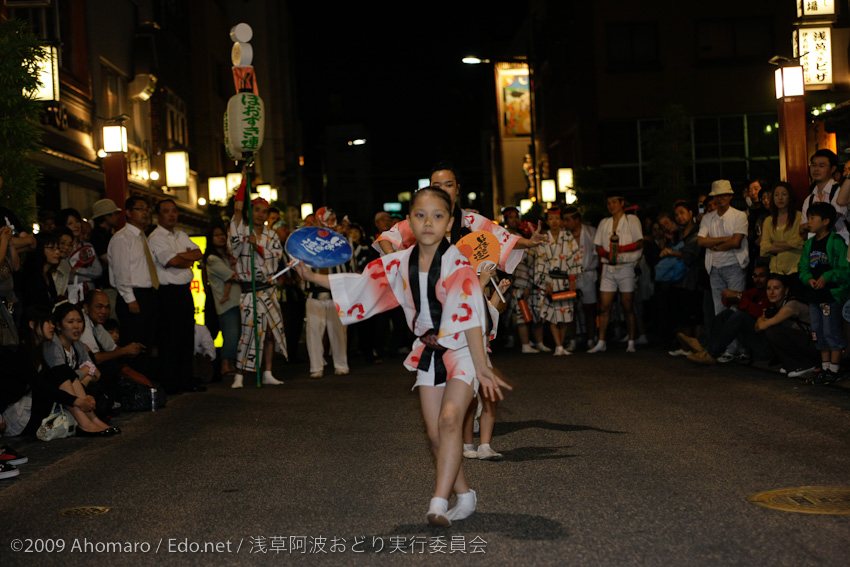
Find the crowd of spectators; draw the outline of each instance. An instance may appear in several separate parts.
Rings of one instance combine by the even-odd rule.
[[[591,354],[606,352],[611,341],[627,343],[627,353],[650,341],[659,344],[673,356],[682,356],[697,364],[758,363],[816,384],[828,384],[844,379],[840,364],[850,334],[849,311],[844,309],[850,287],[845,216],[850,199],[850,182],[840,170],[835,152],[821,149],[811,157],[810,171],[812,183],[804,200],[787,181],[769,185],[763,180],[753,180],[737,192],[728,180],[715,180],[708,195],[672,203],[669,209],[648,214],[626,203],[622,195],[610,194],[606,200],[610,215],[595,227],[585,223],[576,207],[554,207],[547,212],[550,239],[557,240],[557,252],[544,246],[530,251],[516,273],[512,300],[515,315],[507,327],[516,329],[525,354],[549,351],[543,336],[553,293],[550,287],[554,254],[569,279],[586,282],[583,286],[570,285],[578,296],[569,300],[583,305],[582,309],[569,308],[576,316],[566,335],[566,354],[585,349]],[[520,233],[523,225],[515,208],[504,210],[503,222],[510,231]],[[552,327],[556,356],[564,341]],[[593,318],[599,306],[598,329]],[[559,227],[567,226],[566,236]]]
[[[262,363],[264,385],[281,385],[271,372],[275,354],[298,363],[300,351],[308,353],[310,378],[321,379],[329,362],[338,376],[349,373],[349,355],[373,365],[406,353],[411,340],[403,313],[391,311],[344,329],[325,290],[304,285],[292,271],[261,287],[262,305],[250,303],[250,270],[241,264],[254,253],[270,275],[291,261],[283,250],[292,229],[276,209],[256,200],[253,228],[242,215],[241,201],[230,224],[214,222],[206,233],[206,250],[200,250],[179,227],[179,208],[170,198],[153,203],[133,196],[120,206],[107,198],[94,203],[89,219],[73,209],[39,213],[40,230],[36,236],[8,210],[0,208],[0,295],[3,335],[0,362],[7,371],[0,385],[0,411],[6,435],[32,434],[56,403],[67,408],[78,424],[78,436],[107,437],[121,432],[108,424],[117,412],[164,403],[162,393],[204,392],[204,381],[226,377],[236,389]],[[671,203],[669,209],[648,214],[614,192],[607,196],[608,217],[589,225],[578,206],[553,206],[539,219],[524,219],[514,206],[503,210],[502,224],[511,233],[527,239],[543,220],[548,243],[528,249],[512,275],[508,316],[502,316],[499,347],[512,348],[518,336],[522,354],[568,356],[581,351],[598,356],[623,341],[627,353],[654,342],[670,353],[701,365],[759,361],[793,377],[825,385],[842,379],[841,361],[850,327],[842,316],[850,283],[845,216],[850,199],[850,182],[838,172],[837,155],[824,149],[811,156],[811,194],[801,201],[791,184],[751,180],[738,195],[729,180],[715,180],[708,195]],[[364,226],[324,206],[299,225],[324,227],[346,237],[354,250],[350,261],[329,271],[360,272],[380,254],[374,242],[403,218],[381,210]],[[196,263],[201,269],[206,298],[204,327],[195,325],[190,287]],[[246,312],[261,309],[263,358],[255,361]],[[14,464],[26,460],[6,445],[0,453],[0,479],[13,475]],[[213,373],[199,372],[198,357],[216,361]],[[221,332],[222,346],[215,351],[209,344]]]

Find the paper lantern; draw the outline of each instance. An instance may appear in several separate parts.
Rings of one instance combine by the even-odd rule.
[[[264,107],[262,99],[253,93],[240,93],[230,98],[225,116],[225,137],[227,141],[226,146],[237,155],[241,157],[242,153],[255,152],[261,148],[264,134]]]

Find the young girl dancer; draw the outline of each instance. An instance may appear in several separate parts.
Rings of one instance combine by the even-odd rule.
[[[462,520],[474,512],[478,499],[467,483],[462,467],[462,423],[465,412],[480,384],[482,393],[490,399],[502,399],[501,388],[511,389],[490,366],[486,355],[484,331],[488,314],[477,276],[468,261],[445,237],[452,224],[451,200],[445,191],[428,187],[415,193],[410,206],[410,226],[417,245],[371,262],[362,274],[316,274],[299,262],[295,269],[304,280],[330,289],[343,324],[350,324],[399,306],[403,308],[409,326],[417,337],[404,364],[410,371],[416,371],[423,417],[436,459],[436,487],[427,515],[427,522],[433,526],[449,526],[452,520]],[[458,496],[457,506],[448,511],[448,501],[452,491]]]
[[[450,196],[450,211],[454,222],[450,226],[451,233],[447,235],[454,245],[466,234],[477,231],[489,231],[497,237],[501,247],[498,269],[511,274],[524,255],[523,249],[532,248],[546,242],[548,238],[541,233],[542,224],[538,223],[537,229],[528,239],[512,234],[507,230],[481,215],[461,209],[457,204],[457,197],[460,187],[454,167],[445,162],[441,162],[435,166],[430,175],[431,186],[440,188]],[[380,235],[372,246],[383,255],[412,246],[416,241],[409,221],[401,221]]]

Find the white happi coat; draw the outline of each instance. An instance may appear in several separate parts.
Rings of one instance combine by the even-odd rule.
[[[467,343],[464,331],[477,327],[481,328],[481,339],[484,344],[488,312],[478,279],[467,258],[460,253],[455,246],[449,246],[442,258],[440,275],[436,290],[436,297],[443,307],[438,330],[438,343],[447,349],[442,355],[447,372],[447,380],[475,372],[474,367],[470,368]],[[415,305],[409,282],[409,263],[412,247],[385,256],[368,264],[363,274],[333,274],[329,276],[332,295],[343,324],[351,324],[392,309],[398,306],[402,306],[409,326],[418,337],[429,329],[421,328],[416,318]],[[414,341],[413,349],[404,362],[405,368],[415,372],[426,346],[418,338]],[[426,311],[429,305],[423,304],[419,308]]]

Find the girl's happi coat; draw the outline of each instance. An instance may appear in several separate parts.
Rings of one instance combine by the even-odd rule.
[[[498,269],[509,274],[513,272],[517,265],[523,258],[524,250],[514,250],[516,244],[520,238],[489,219],[478,214],[462,210],[462,227],[468,229],[472,232],[481,231],[486,231],[495,235],[498,239],[501,249],[499,262],[497,266]],[[375,240],[373,247],[383,255],[383,251],[380,247],[379,242],[384,241],[390,242],[396,251],[410,248],[416,242],[407,220],[399,222],[390,229],[384,232]]]
[[[362,274],[330,274],[331,291],[340,317],[345,326],[357,322],[399,306],[403,308],[409,326],[417,337],[422,335],[429,329],[422,328],[416,320],[416,310],[409,280],[409,263],[412,247],[385,256],[370,263]],[[488,314],[485,301],[476,274],[468,260],[453,246],[449,246],[442,258],[440,275],[436,288],[436,297],[442,305],[442,314],[437,333],[439,345],[448,349],[442,353],[448,379],[469,374],[475,370],[469,364],[460,362],[461,358],[469,361],[469,356],[462,357],[457,354],[468,349],[464,331],[477,327],[481,328],[481,339],[483,343]],[[426,345],[418,338],[414,342],[412,351],[403,363],[411,371],[416,371]],[[429,305],[424,304],[419,307],[425,311]]]

